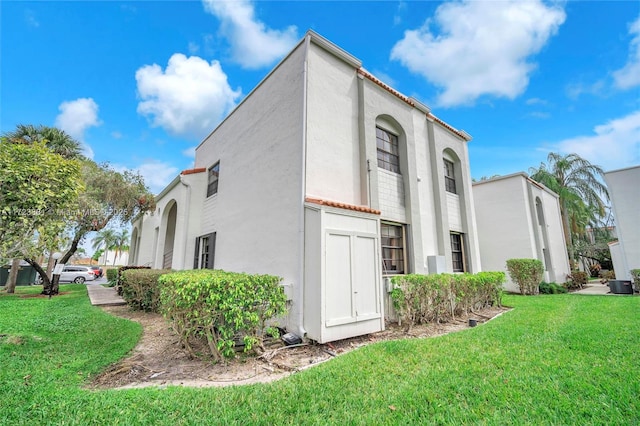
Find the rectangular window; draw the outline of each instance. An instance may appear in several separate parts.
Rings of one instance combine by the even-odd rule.
[[[220,161],[214,164],[210,169],[209,167],[208,176],[207,197],[214,195],[218,192],[218,183],[219,177]]]
[[[446,191],[455,194],[457,194],[456,188],[456,184],[454,170],[454,166],[453,162],[444,159],[445,181],[445,187]]]
[[[197,237],[195,243],[194,269],[214,269],[214,260],[216,236],[215,232],[203,236]]]
[[[376,130],[377,154],[378,167],[400,174],[399,160],[398,137],[382,129],[377,127]]]
[[[453,270],[453,272],[465,272],[465,261],[464,254],[463,235],[458,233],[450,233]]]
[[[381,226],[381,241],[382,251],[383,275],[398,274],[405,274],[405,262],[404,253],[405,249],[404,244],[404,230],[403,226],[392,225],[383,223]]]

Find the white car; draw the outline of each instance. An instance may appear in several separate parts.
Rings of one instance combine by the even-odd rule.
[[[84,281],[91,281],[95,280],[95,275],[93,271],[90,267],[84,266],[68,265],[64,267],[59,280],[61,282],[71,282],[81,284],[86,282]]]

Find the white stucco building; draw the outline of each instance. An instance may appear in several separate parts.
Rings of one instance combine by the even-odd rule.
[[[524,173],[518,173],[473,183],[473,190],[478,231],[478,236],[483,269],[489,271],[503,271],[507,273],[508,280],[504,288],[509,291],[519,292],[518,286],[509,277],[506,266],[506,260],[514,258],[528,258],[541,260],[545,266],[544,281],[549,282],[564,283],[570,271],[566,245],[562,225],[558,195],[544,186],[532,180]]]
[[[287,329],[321,343],[382,330],[390,308],[385,277],[395,274],[466,271],[481,271],[467,147],[470,136],[435,117],[425,105],[390,88],[365,70],[358,59],[310,30],[295,47],[196,149],[195,168],[181,172],[157,197],[157,210],[133,222],[130,263],[177,269],[206,268],[279,275],[290,299]]]
[[[620,280],[632,280],[630,269],[640,269],[640,165],[623,169],[605,172],[604,177],[608,189],[616,225],[618,241],[609,244],[616,278]]]

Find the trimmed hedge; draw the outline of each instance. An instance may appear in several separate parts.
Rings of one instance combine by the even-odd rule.
[[[421,275],[414,274],[393,276],[392,281],[394,288],[391,295],[399,320],[399,325],[405,322],[405,330],[409,331],[413,325],[432,322],[447,322],[452,320],[458,315],[467,314],[481,308],[496,305],[501,307],[502,291],[502,286],[506,278],[504,272],[482,272],[475,274],[443,274]]]
[[[542,262],[537,259],[508,259],[506,262],[507,269],[512,280],[518,284],[521,294],[526,295],[531,295],[538,294],[539,288],[544,272],[544,267]]]
[[[586,272],[580,271],[573,271],[569,277],[570,280],[566,284],[569,289],[582,289],[587,283],[590,275]]]
[[[283,288],[280,284],[281,278],[275,276],[225,272],[220,270],[193,270],[176,272],[164,275],[159,279],[160,287],[161,311],[166,318],[171,321],[172,327],[191,356],[197,356],[189,342],[190,338],[200,338],[205,340],[212,356],[220,362],[225,357],[235,357],[235,339],[241,339],[244,343],[244,351],[264,352],[263,337],[269,331],[265,324],[273,318],[284,314],[286,309],[286,297]]]
[[[568,292],[567,288],[563,286],[556,283],[550,283],[542,282],[539,286],[539,293],[542,294],[561,294],[566,293]]]
[[[117,294],[122,296],[122,280],[121,275],[124,271],[132,269],[151,269],[151,267],[149,266],[138,266],[128,265],[126,266],[122,266],[118,267],[117,272],[116,286]]]
[[[158,280],[161,275],[173,272],[170,270],[154,270],[153,269],[129,269],[121,272],[119,276],[121,284],[122,296],[126,302],[131,308],[148,312],[159,312],[159,308],[160,294]]]
[[[109,285],[112,287],[116,285],[118,278],[118,270],[116,269],[107,269],[106,271],[106,275]]]

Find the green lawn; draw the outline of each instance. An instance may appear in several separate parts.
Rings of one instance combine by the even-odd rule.
[[[119,359],[133,347],[141,331],[137,324],[108,316],[90,305],[83,285],[61,286],[69,294],[51,299],[25,298],[0,293],[0,391],[0,424],[133,424],[225,424],[377,424],[640,424],[640,370],[637,362],[640,351],[640,297],[620,297],[561,295],[531,297],[507,296],[504,302],[515,309],[482,326],[438,338],[387,342],[365,347],[275,383],[217,389],[166,388],[117,391],[86,391],[81,386],[105,366]],[[38,292],[38,288],[19,288],[18,292]]]

